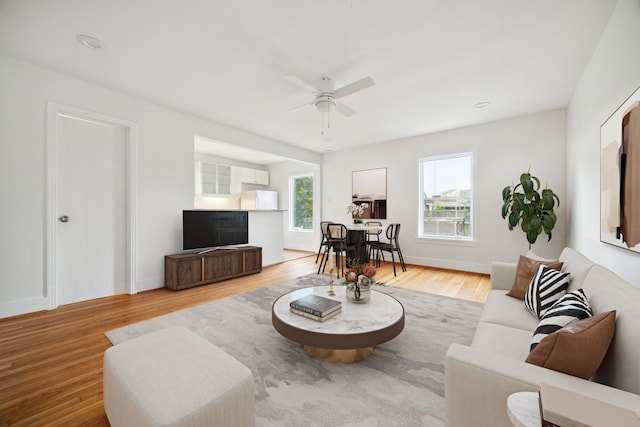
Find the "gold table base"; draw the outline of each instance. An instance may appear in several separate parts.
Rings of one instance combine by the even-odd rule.
[[[328,349],[304,345],[303,348],[308,355],[319,360],[332,363],[354,363],[368,358],[374,352],[374,347],[367,347],[356,349]]]

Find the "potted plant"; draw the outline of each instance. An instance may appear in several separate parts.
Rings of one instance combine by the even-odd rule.
[[[548,242],[552,237],[552,232],[557,220],[554,208],[560,204],[559,198],[549,187],[540,191],[540,180],[528,172],[521,174],[519,184],[505,187],[502,191],[502,219],[508,218],[508,229],[512,230],[519,225],[525,233],[530,248],[536,241],[538,236],[543,232],[548,236]]]

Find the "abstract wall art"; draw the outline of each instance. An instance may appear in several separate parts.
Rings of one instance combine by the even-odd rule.
[[[634,251],[640,253],[640,87],[601,125],[601,184],[600,241]]]
[[[352,203],[359,205],[366,204],[365,212],[360,218],[367,219],[387,219],[387,168],[379,168],[377,169],[361,170],[352,172]]]

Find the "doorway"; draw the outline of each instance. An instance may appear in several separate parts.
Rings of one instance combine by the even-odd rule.
[[[134,165],[135,125],[118,119],[60,104],[50,103],[48,107],[48,136],[47,140],[48,184],[47,295],[49,310],[61,305],[122,293],[136,293],[134,267],[134,230],[135,206]]]

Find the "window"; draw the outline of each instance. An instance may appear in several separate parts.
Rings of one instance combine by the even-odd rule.
[[[289,177],[289,187],[290,201],[289,205],[290,219],[290,231],[313,231],[313,200],[314,196],[313,191],[313,176],[309,174]]]
[[[471,240],[473,236],[473,181],[473,153],[462,153],[452,155],[424,158],[420,159],[420,195],[418,227],[419,237],[458,240]]]

